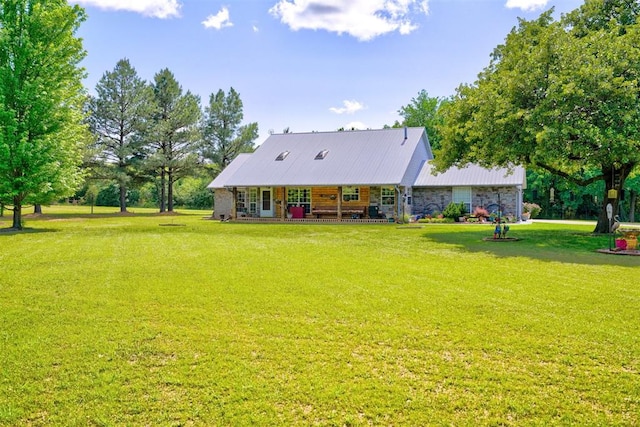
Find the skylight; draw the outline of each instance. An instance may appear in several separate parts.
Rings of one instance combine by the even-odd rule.
[[[289,155],[289,151],[282,151],[275,159],[275,161],[282,161]]]
[[[320,160],[324,159],[327,155],[328,154],[328,150],[322,150],[315,156],[315,160]]]

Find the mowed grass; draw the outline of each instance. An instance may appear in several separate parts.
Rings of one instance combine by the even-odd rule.
[[[592,225],[512,225],[510,234],[523,240],[502,244],[481,240],[493,233],[490,225],[428,225],[421,228],[401,228],[394,225],[302,225],[221,223],[202,219],[210,212],[185,212],[177,216],[161,216],[135,208],[136,215],[86,215],[88,208],[45,208],[45,216],[27,220],[25,233],[0,232],[0,425],[492,425],[639,425],[640,417],[640,257],[607,256],[593,251],[608,246],[607,236],[590,236]],[[11,219],[5,214],[0,227],[9,227]]]

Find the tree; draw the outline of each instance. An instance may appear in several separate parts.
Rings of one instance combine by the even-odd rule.
[[[79,64],[85,55],[81,40],[74,35],[85,18],[83,8],[68,5],[66,0],[15,0],[0,2],[0,203],[4,206],[12,205],[13,213],[12,229],[22,229],[22,208],[25,203],[42,203],[73,194],[81,179],[79,167],[86,129],[82,123],[82,106],[85,94],[81,83],[84,73]]]
[[[173,189],[176,181],[190,172],[197,164],[196,144],[199,140],[199,132],[198,125],[201,114],[199,98],[188,91],[184,96],[181,87],[171,72],[166,68],[155,75],[152,87],[157,108],[153,120],[153,131],[149,133],[151,141],[149,145],[152,152],[147,162],[149,166],[159,174],[160,182],[160,212],[168,211],[172,213],[174,201]]]
[[[246,125],[241,125],[243,118],[243,105],[239,94],[231,87],[227,96],[221,89],[215,94],[211,94],[209,104],[205,109],[205,115],[202,127],[203,141],[203,156],[218,166],[219,170],[223,169],[240,153],[254,151],[254,142],[258,136],[258,124],[254,122]]]
[[[127,191],[130,181],[138,173],[136,169],[143,156],[142,150],[143,136],[148,129],[150,116],[154,110],[153,94],[151,88],[138,75],[127,59],[121,59],[116,65],[113,71],[105,73],[96,86],[97,96],[90,99],[90,127],[96,138],[96,147],[98,151],[98,158],[102,163],[103,168],[99,173],[102,178],[107,178],[117,182],[119,189],[119,203],[121,212],[127,212]]]
[[[435,150],[440,148],[440,142],[442,138],[440,133],[440,129],[443,119],[440,109],[448,100],[444,98],[430,97],[426,90],[421,90],[416,98],[412,98],[409,104],[400,108],[398,112],[403,119],[402,123],[396,122],[393,127],[425,127],[431,147]]]
[[[557,176],[583,186],[599,180],[605,181],[605,192],[595,232],[605,233],[609,230],[605,206],[611,202],[616,212],[624,181],[640,160],[640,58],[640,29],[634,20],[638,13],[638,4],[622,0],[587,0],[584,5],[556,22],[552,18],[552,9],[533,21],[521,20],[507,37],[505,43],[494,50],[491,61],[474,84],[459,87],[453,101],[445,106],[442,148],[436,157],[438,168],[444,169],[452,165],[474,162],[487,166],[522,164],[535,169],[546,170]],[[617,190],[615,195],[606,190]]]

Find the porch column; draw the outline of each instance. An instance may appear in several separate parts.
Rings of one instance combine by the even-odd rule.
[[[284,221],[286,217],[287,203],[288,205],[286,187],[282,187],[281,209],[281,217],[282,221]]]
[[[338,186],[337,205],[337,218],[340,222],[342,219],[342,194],[343,190],[342,186]]]
[[[233,187],[232,191],[233,199],[232,207],[231,212],[231,219],[237,219],[237,196],[238,194],[237,187]]]

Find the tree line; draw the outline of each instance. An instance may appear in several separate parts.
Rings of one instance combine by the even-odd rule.
[[[81,83],[86,74],[80,65],[86,54],[76,33],[86,16],[83,8],[63,0],[14,0],[0,2],[0,213],[6,207],[13,211],[12,229],[22,229],[23,206],[46,204],[64,198],[82,195],[95,201],[101,191],[115,184],[119,209],[126,213],[129,190],[150,186],[156,189],[154,198],[161,212],[173,211],[176,185],[182,179],[195,179],[196,183],[186,187],[198,187],[204,193],[206,184],[240,152],[252,151],[258,135],[258,123],[243,124],[243,105],[239,94],[232,88],[226,93],[221,89],[211,95],[203,109],[199,97],[183,89],[169,69],[160,70],[150,82],[143,81],[127,59],[120,60],[112,71],[106,71],[97,84],[94,96],[89,96]],[[199,202],[210,207],[205,194]]]
[[[541,199],[551,215],[570,207],[583,206],[590,199],[593,203],[592,210],[599,220],[594,232],[605,233],[610,230],[606,207],[610,203],[614,211],[633,221],[638,198],[640,148],[640,2],[624,0],[586,0],[582,6],[555,21],[552,8],[533,20],[520,19],[519,24],[506,37],[505,42],[495,48],[489,64],[474,83],[461,85],[453,96],[445,99],[431,98],[424,91],[400,112],[406,123],[427,124],[434,147],[435,162],[439,170],[472,162],[486,167],[520,165],[527,167],[531,184],[528,197]]]
[[[83,182],[114,182],[120,209],[126,212],[129,189],[153,186],[161,213],[173,210],[177,182],[197,176],[208,180],[225,167],[240,152],[251,151],[259,130],[256,123],[243,125],[243,107],[239,94],[233,89],[212,94],[203,110],[200,98],[182,88],[168,68],[159,71],[151,82],[144,82],[125,58],[99,80],[93,97],[87,97],[81,81],[85,73],[79,65],[86,53],[75,33],[85,18],[83,9],[64,0],[16,0],[0,2],[0,206],[12,206],[14,229],[22,228],[22,205],[47,203],[74,194]],[[404,121],[393,125],[426,126],[439,170],[472,162],[486,167],[520,165],[528,168],[530,181],[527,197],[549,200],[549,213],[591,198],[598,221],[595,232],[609,232],[606,206],[611,203],[617,214],[626,206],[631,219],[637,202],[640,149],[640,3],[623,0],[587,0],[578,8],[555,21],[552,8],[532,21],[521,19],[492,54],[490,62],[473,84],[462,84],[450,98],[431,98],[425,90],[399,111]],[[85,184],[85,195],[95,197],[96,189]]]
[[[126,212],[128,191],[133,187],[139,187],[141,183],[151,183],[157,190],[157,201],[160,212],[172,212],[174,208],[174,190],[177,182],[184,177],[200,177],[202,183],[210,181],[211,177],[228,165],[238,153],[252,151],[258,135],[258,123],[243,124],[243,105],[239,93],[232,88],[226,93],[221,89],[211,95],[206,106],[202,110],[200,98],[189,91],[185,92],[171,71],[165,68],[156,73],[152,82],[146,83],[126,58],[118,62],[113,70],[105,73],[96,85],[95,96],[90,96],[87,105],[87,120],[92,139],[86,162],[90,179],[116,183],[118,190],[118,202],[121,212]]]

